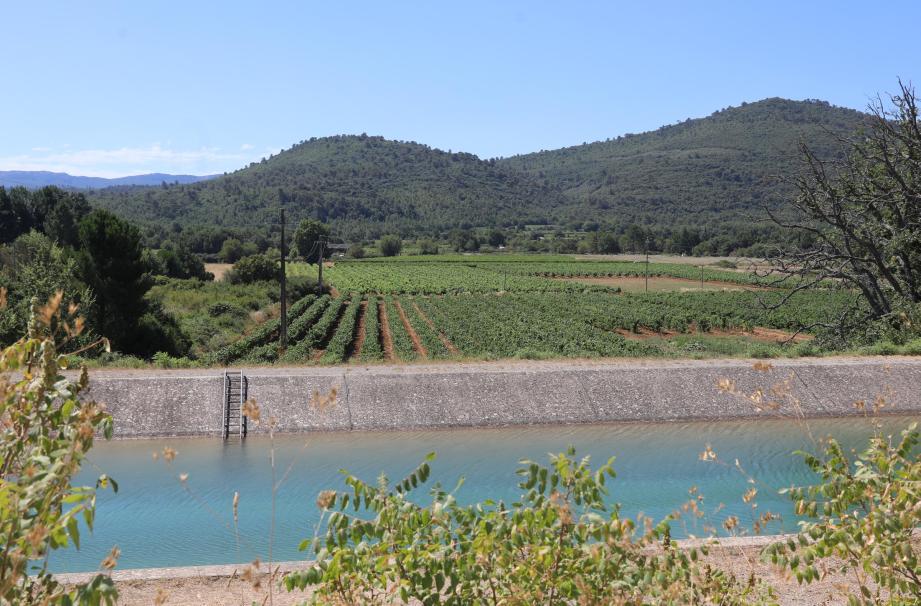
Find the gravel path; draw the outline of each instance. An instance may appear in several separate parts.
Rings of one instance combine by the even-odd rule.
[[[269,579],[266,572],[259,576],[257,586],[238,578],[246,566],[226,565],[113,571],[113,576],[120,593],[119,603],[125,605],[146,605],[154,603],[158,596],[166,605],[237,604],[262,603],[268,596]],[[847,603],[847,593],[856,589],[851,579],[833,573],[818,582],[802,585],[759,560],[759,552],[763,547],[782,536],[762,536],[758,537],[724,540],[724,546],[712,548],[707,560],[716,567],[733,573],[739,578],[747,578],[752,572],[776,589],[781,606],[820,605],[842,605]],[[310,591],[289,593],[282,588],[275,588],[273,601],[277,606],[299,604],[310,598]],[[90,575],[80,574],[58,575],[59,580],[67,584],[87,581]],[[299,562],[284,562],[275,565],[280,574],[304,566]]]

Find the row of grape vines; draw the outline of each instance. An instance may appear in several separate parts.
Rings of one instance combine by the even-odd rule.
[[[289,347],[283,352],[278,351],[279,320],[271,319],[235,343],[216,353],[215,360],[221,364],[248,363],[337,364],[347,362],[396,362],[457,357],[498,358],[536,354],[561,357],[603,356],[607,357],[664,355],[660,344],[629,338],[631,333],[704,333],[712,331],[750,331],[759,327],[793,332],[836,316],[856,302],[854,293],[839,291],[796,292],[784,306],[775,306],[790,294],[776,291],[720,291],[621,295],[606,291],[440,295],[384,295],[355,293],[335,298],[328,295],[306,297],[292,305],[287,334]]]
[[[448,357],[448,352],[438,333],[423,319],[418,309],[408,299],[401,305],[400,301],[389,296],[381,298],[354,293],[350,297],[308,296],[292,305],[287,332],[287,351],[279,351],[280,319],[270,319],[234,343],[213,354],[213,362],[224,365],[233,364],[307,363],[336,364],[350,361],[373,362],[385,360],[383,322],[380,316],[386,316],[390,328],[388,333],[393,349],[389,361],[408,361],[429,357]],[[415,344],[411,334],[419,340],[419,345]],[[357,342],[362,342],[361,350],[357,351]],[[364,335],[358,335],[359,327],[364,331]]]
[[[646,295],[620,296],[607,293],[582,293],[576,297],[561,293],[548,293],[539,297],[526,294],[484,295],[416,298],[415,302],[443,333],[464,355],[472,357],[499,357],[520,356],[533,352],[557,356],[655,356],[663,353],[658,344],[640,342],[625,338],[625,334],[647,332],[699,333],[717,330],[751,330],[758,327],[792,332],[835,316],[854,303],[854,295],[845,291],[797,293],[788,304],[774,308],[785,293],[772,292],[715,292],[659,293]]]
[[[477,267],[488,269],[497,272],[525,276],[553,277],[558,278],[585,277],[638,277],[647,275],[658,277],[667,277],[746,285],[760,285],[769,284],[771,280],[748,272],[730,271],[677,263],[648,263],[648,269],[644,262],[621,261],[570,261],[564,262],[544,262],[478,263]]]
[[[578,292],[586,290],[607,290],[602,287],[591,287],[554,278],[593,277],[633,277],[646,275],[646,264],[637,262],[577,261],[556,259],[550,260],[530,261],[520,258],[511,261],[477,258],[466,262],[404,261],[390,263],[353,261],[339,262],[324,271],[324,278],[342,292],[413,294],[417,295],[434,294],[484,293],[501,291],[539,293],[546,292]],[[648,275],[744,285],[764,285],[769,283],[766,279],[746,272],[738,272],[674,263],[649,263]],[[292,275],[307,275],[316,277],[315,267],[296,263],[288,272]]]

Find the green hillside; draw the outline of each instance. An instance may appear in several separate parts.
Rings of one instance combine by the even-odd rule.
[[[798,144],[803,140],[824,156],[833,157],[840,149],[836,136],[853,133],[861,124],[865,114],[819,102],[766,99],[646,133],[488,162],[468,153],[449,153],[416,143],[392,141],[363,135],[311,139],[268,159],[209,181],[194,184],[111,188],[91,192],[90,200],[137,221],[168,226],[202,225],[249,228],[276,220],[279,205],[288,209],[292,222],[310,216],[330,223],[339,235],[348,239],[368,238],[387,232],[436,234],[458,227],[510,226],[514,224],[595,222],[622,228],[631,223],[665,227],[704,227],[710,237],[719,232],[744,230],[764,219],[762,205],[779,206],[791,192],[777,177],[795,175],[802,167]]]
[[[778,206],[791,191],[777,176],[793,176],[803,168],[798,146],[802,140],[824,157],[834,157],[841,148],[835,136],[852,134],[862,123],[866,115],[851,109],[835,107],[821,101],[795,101],[773,98],[719,111],[705,118],[689,120],[640,135],[626,135],[605,141],[501,159],[501,165],[533,176],[545,187],[561,190],[570,201],[563,215],[589,221],[616,217],[621,223],[633,221],[657,224],[705,224],[717,214],[724,220],[763,216],[761,205]]]
[[[434,232],[467,224],[475,226],[533,222],[551,215],[566,202],[560,192],[538,185],[532,178],[469,154],[445,152],[415,143],[400,142],[362,135],[329,137],[305,141],[271,158],[207,182],[151,188],[138,187],[101,189],[90,194],[93,201],[137,221],[241,227],[276,220],[279,204],[288,209],[292,222],[309,216],[331,223],[342,236],[362,237],[365,232],[405,232],[421,228]]]

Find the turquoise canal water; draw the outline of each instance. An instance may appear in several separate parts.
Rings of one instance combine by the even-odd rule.
[[[750,509],[741,499],[748,486],[745,476],[732,466],[736,459],[759,482],[758,510],[780,513],[784,520],[768,529],[771,533],[796,529],[791,507],[776,489],[813,479],[793,450],[814,447],[803,425],[792,421],[762,420],[734,422],[553,426],[425,431],[331,433],[276,437],[276,459],[279,478],[290,466],[290,473],[276,495],[276,538],[272,556],[275,561],[302,559],[297,543],[312,534],[317,518],[315,499],[319,490],[343,487],[338,469],[344,468],[369,481],[383,472],[395,481],[414,468],[428,452],[437,451],[431,479],[452,488],[461,475],[467,479],[457,496],[467,502],[491,498],[512,500],[519,495],[515,470],[521,457],[544,461],[548,452],[560,452],[571,444],[600,464],[613,454],[618,478],[609,484],[611,500],[621,503],[623,514],[632,517],[641,512],[661,519],[687,499],[689,488],[696,487],[704,496],[707,511],[725,506],[710,519],[717,523],[733,514],[750,521]],[[117,479],[120,492],[100,494],[95,533],[83,537],[82,548],[54,554],[51,563],[56,572],[94,571],[114,544],[121,549],[119,569],[238,563],[268,558],[272,482],[269,439],[253,435],[242,444],[213,438],[138,440],[99,442],[81,480],[90,483],[102,471]],[[867,419],[828,419],[809,422],[813,436],[834,435],[851,447],[863,447],[873,428]],[[884,430],[896,433],[908,425],[912,418],[884,418]],[[708,443],[726,465],[702,462],[698,457]],[[239,491],[239,542],[235,537],[232,520],[233,492]],[[151,456],[168,446],[178,452],[172,464]],[[674,536],[702,530],[675,526]],[[187,489],[178,481],[179,474],[188,474]],[[417,491],[419,502],[425,502],[427,492]]]

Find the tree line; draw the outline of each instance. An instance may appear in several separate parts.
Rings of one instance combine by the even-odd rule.
[[[12,343],[25,332],[34,301],[45,302],[57,291],[64,292],[64,306],[79,309],[86,321],[86,330],[80,338],[90,341],[104,335],[118,351],[145,357],[159,351],[181,356],[187,345],[173,318],[155,303],[145,298],[157,275],[206,279],[210,277],[200,260],[187,248],[171,245],[154,252],[144,247],[138,227],[106,210],[92,209],[83,194],[50,187],[31,191],[21,187],[8,190],[0,186],[0,287],[7,293],[8,306],[0,312],[0,343]]]

